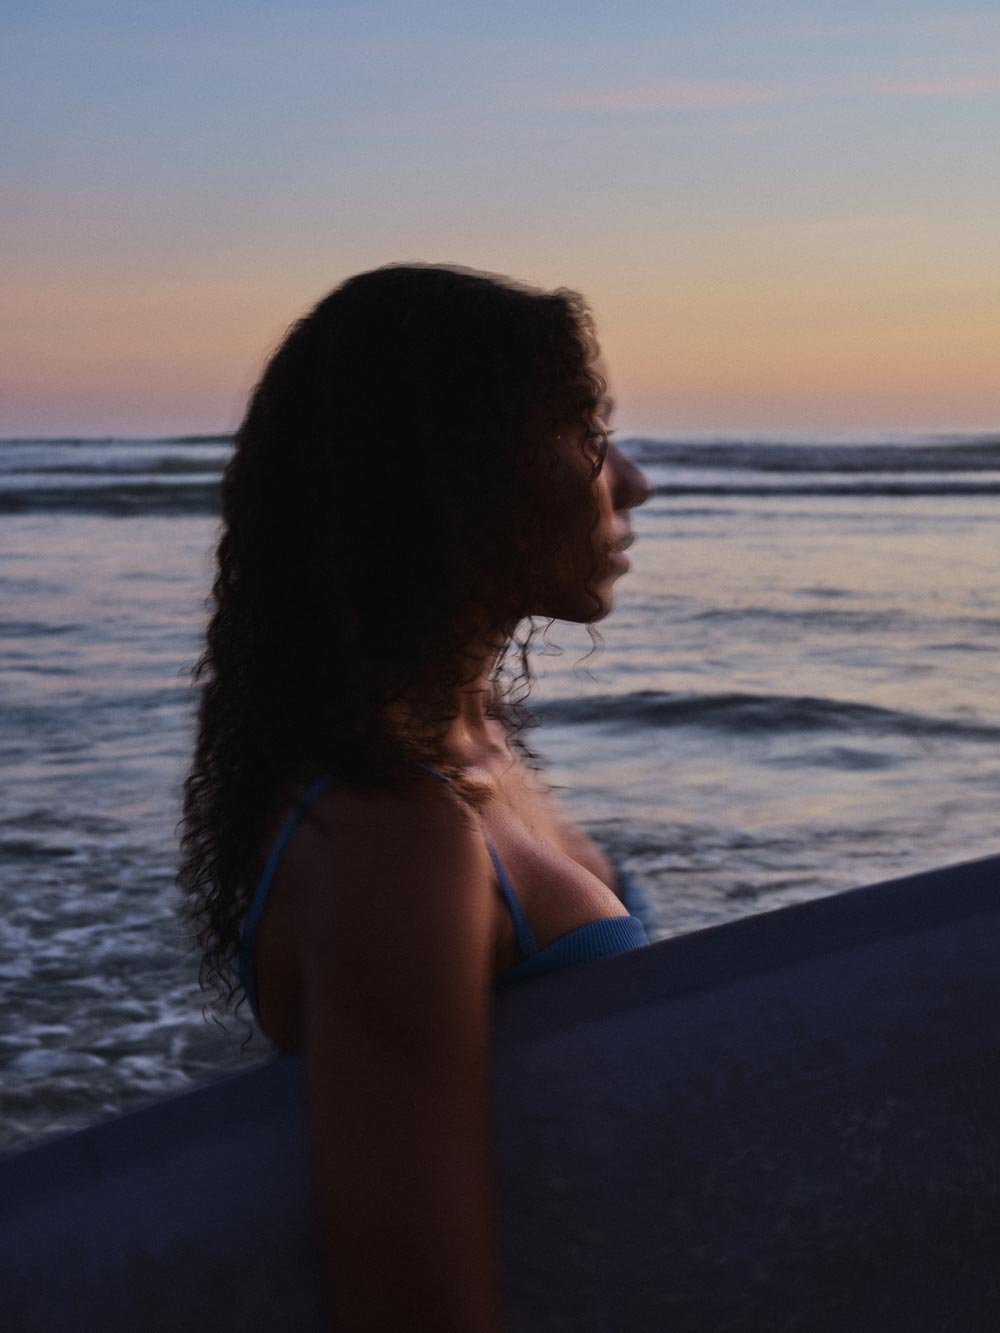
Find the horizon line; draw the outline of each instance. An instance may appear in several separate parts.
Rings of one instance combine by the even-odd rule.
[[[977,427],[937,424],[918,427],[869,424],[864,426],[766,426],[718,427],[706,426],[674,427],[658,431],[617,429],[616,434],[619,442],[703,437],[715,439],[756,437],[775,438],[791,435],[824,436],[832,442],[838,437],[873,435],[922,436],[995,436],[1000,443],[1000,421],[994,425]],[[96,444],[117,442],[128,443],[219,444],[233,443],[237,432],[199,432],[180,434],[54,434],[50,435],[20,434],[0,436],[0,445],[24,443],[65,443]]]

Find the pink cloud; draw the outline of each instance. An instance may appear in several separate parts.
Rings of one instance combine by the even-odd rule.
[[[824,40],[830,39],[903,35],[910,37],[918,34],[931,37],[985,34],[990,39],[995,31],[995,23],[991,15],[984,13],[906,14],[897,16],[877,15],[857,15],[842,18],[811,15],[768,25],[768,32],[773,40],[802,38]],[[756,27],[759,33],[762,26],[758,23]]]
[[[121,191],[101,191],[30,185],[24,187],[14,186],[0,186],[0,206],[17,210],[98,208],[110,205],[121,206],[135,202],[135,196]]]
[[[604,110],[615,111],[708,109],[741,107],[778,101],[787,95],[787,91],[750,83],[671,80],[652,86],[619,90],[585,92],[545,99],[540,105],[550,109],[573,110]]]
[[[877,84],[874,91],[894,95],[918,97],[958,97],[1000,93],[1000,78],[959,78],[936,81],[889,82]]]

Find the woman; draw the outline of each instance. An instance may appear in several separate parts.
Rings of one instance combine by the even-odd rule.
[[[592,624],[611,610],[614,583],[628,567],[629,512],[652,493],[644,474],[608,439],[606,382],[587,305],[566,288],[548,293],[466,268],[394,264],[348,279],[288,332],[254,391],[223,481],[223,522],[206,649],[196,669],[201,695],[197,749],[185,791],[181,884],[203,954],[202,975],[224,1009],[244,990],[266,1036],[281,1049],[303,1050],[334,1327],[341,1330],[495,1331],[504,1327],[490,1100],[490,1021],[493,990],[546,970],[646,942],[640,922],[623,910],[615,866],[557,804],[520,732],[529,717],[512,687],[530,681],[531,616]],[[504,682],[512,647],[522,671]]]

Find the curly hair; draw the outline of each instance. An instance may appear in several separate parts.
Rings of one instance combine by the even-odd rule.
[[[236,963],[260,834],[283,788],[326,770],[356,788],[396,788],[405,758],[418,758],[450,775],[471,804],[478,795],[438,751],[460,686],[470,682],[467,648],[485,629],[499,650],[484,708],[536,770],[540,759],[519,734],[536,721],[524,704],[532,680],[528,652],[537,628],[530,614],[538,573],[559,556],[560,529],[547,521],[543,468],[556,466],[555,433],[581,423],[581,447],[593,463],[581,501],[600,520],[591,482],[602,464],[589,453],[593,423],[607,385],[592,367],[598,351],[592,316],[582,296],[563,287],[549,293],[496,275],[453,266],[394,263],[347,279],[293,325],[265,368],[251,396],[221,483],[222,515],[204,650],[190,673],[199,695],[194,757],[184,784],[179,879],[182,918],[202,953],[199,979],[221,1014],[242,995]],[[404,700],[418,727],[392,726],[388,711]]]

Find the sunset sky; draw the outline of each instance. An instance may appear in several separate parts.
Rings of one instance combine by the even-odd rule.
[[[296,316],[350,273],[400,259],[459,263],[584,292],[595,309],[623,433],[1000,429],[1000,5],[882,0],[829,4],[643,0],[483,3],[367,0],[363,4],[145,0],[104,4],[7,0],[0,35],[4,138],[0,436],[187,433],[232,430],[266,353]]]

